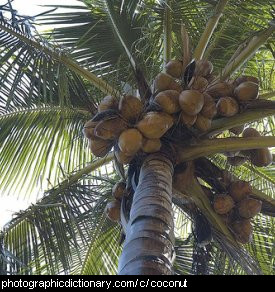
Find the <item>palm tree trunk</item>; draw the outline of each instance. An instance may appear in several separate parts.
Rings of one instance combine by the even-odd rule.
[[[127,227],[126,238],[124,246],[119,262],[118,273],[121,275],[166,275],[172,274],[172,262],[174,251],[174,242],[172,200],[172,186],[173,164],[169,158],[162,153],[158,153],[147,156],[141,168],[138,187],[135,192],[131,209],[129,221]]]

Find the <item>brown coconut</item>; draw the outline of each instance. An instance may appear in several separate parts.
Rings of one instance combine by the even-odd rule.
[[[232,96],[233,92],[233,88],[232,84],[225,82],[222,82],[211,85],[207,88],[206,92],[214,98],[226,97],[227,96]]]
[[[105,213],[108,218],[113,221],[116,222],[120,221],[120,211],[121,203],[117,200],[113,200],[115,201],[108,202],[105,208]]]
[[[189,128],[190,127],[194,125],[197,119],[197,115],[193,116],[191,116],[186,114],[182,111],[180,115],[180,119],[181,123],[185,125],[185,126]]]
[[[160,139],[150,139],[144,138],[143,140],[142,147],[142,151],[143,151],[147,153],[153,153],[159,151],[161,147],[161,143]]]
[[[244,138],[251,137],[260,137],[261,135],[256,129],[252,128],[246,128],[243,132],[243,136]]]
[[[222,215],[228,213],[234,206],[234,202],[232,198],[228,195],[217,195],[214,200],[213,205],[215,212]]]
[[[227,160],[228,163],[233,166],[240,166],[244,164],[248,159],[247,157],[236,156],[234,157],[228,157]]]
[[[258,98],[259,91],[259,87],[258,84],[255,83],[250,81],[246,81],[237,86],[234,91],[234,95],[235,95],[238,101],[243,101],[254,100]]]
[[[231,183],[229,187],[229,194],[233,199],[236,202],[238,202],[244,199],[252,193],[252,189],[249,183],[245,181],[239,180],[241,181],[236,181]]]
[[[242,83],[248,81],[250,81],[254,83],[259,84],[259,79],[257,77],[251,76],[241,76],[237,78],[234,82],[235,85],[237,86]]]
[[[98,106],[98,112],[102,112],[106,110],[113,109],[118,109],[118,102],[117,98],[116,98],[112,96],[108,95],[109,96],[106,96],[101,100],[99,105]]]
[[[115,199],[120,200],[121,200],[124,194],[126,187],[126,183],[122,181],[119,182],[118,182],[113,186],[112,190],[112,194]]]
[[[201,111],[204,104],[204,98],[203,94],[196,90],[185,90],[183,91],[182,91],[179,97],[179,102],[182,109],[184,113],[185,113],[188,115],[194,116],[198,114]]]
[[[237,114],[239,110],[239,106],[236,100],[230,97],[223,97],[221,98],[220,98],[217,104],[217,110],[218,114],[222,116],[229,117],[233,116]]]
[[[273,162],[273,158],[272,154],[268,148],[262,148],[260,149],[250,150],[250,159],[252,164],[258,167],[264,167],[268,166]]]
[[[163,110],[165,112],[169,114],[171,114],[179,112],[181,109],[179,103],[179,92],[175,90],[167,90],[163,91],[158,94],[157,95],[154,100]]]
[[[200,114],[209,119],[211,119],[217,114],[217,110],[216,105],[214,100],[209,94],[205,93],[204,94],[204,104],[200,113]]]
[[[244,125],[240,125],[242,126],[237,126],[230,129],[229,130],[230,132],[236,135],[240,135],[243,131],[244,129]]]
[[[196,76],[200,76],[205,77],[211,74],[213,70],[213,64],[209,61],[205,60],[201,60],[196,63],[195,74]]]
[[[202,132],[204,132],[208,131],[211,127],[212,120],[207,118],[200,114],[198,114],[197,117],[195,124],[195,127]]]
[[[160,73],[156,76],[155,80],[154,85],[156,91],[175,90],[179,92],[183,91],[182,90],[182,87],[175,81],[173,77],[165,73]]]
[[[136,154],[140,149],[142,145],[142,139],[143,139],[141,134],[137,129],[131,128],[133,129],[128,129],[122,132],[120,136],[119,135],[118,145],[121,151],[125,153],[128,156],[132,156]]]
[[[248,243],[252,241],[253,229],[253,228],[249,219],[246,219],[242,220],[238,220],[233,222],[231,226],[233,232],[235,236],[236,240],[243,244],[244,244]]]
[[[166,64],[165,69],[166,73],[172,76],[173,77],[178,78],[182,75],[183,71],[183,65],[182,61],[178,60],[171,60]]]
[[[96,137],[94,131],[95,127],[97,126],[98,122],[95,122],[91,120],[88,121],[84,124],[83,133],[84,134],[86,138],[91,139],[95,138]]]
[[[121,98],[119,102],[119,108],[120,112],[124,119],[125,119],[128,121],[133,123],[137,121],[143,110],[143,105],[141,101],[136,97],[131,95],[126,95]]]
[[[246,198],[239,202],[238,207],[238,211],[240,216],[244,218],[251,218],[260,213],[262,205],[262,202],[258,200],[251,198]]]
[[[190,82],[190,85],[193,90],[197,90],[201,92],[204,92],[206,89],[208,85],[208,80],[206,78],[199,76],[195,77],[193,77]]]
[[[134,157],[133,155],[131,156],[129,156],[127,155],[118,148],[119,149],[116,149],[114,153],[116,158],[117,159],[119,163],[124,164],[129,164]]]
[[[137,125],[138,130],[147,138],[152,139],[158,139],[162,137],[172,126],[174,122],[174,118],[166,113],[160,112],[147,112],[143,118]]]
[[[104,140],[99,138],[94,138],[96,139],[90,139],[89,142],[89,147],[92,153],[97,157],[103,157],[107,155],[113,146],[113,144],[112,142],[108,140]]]
[[[119,137],[120,134],[127,128],[126,124],[121,118],[117,117],[112,119],[104,120],[98,123],[94,130],[95,135],[100,138],[106,140],[113,140]]]

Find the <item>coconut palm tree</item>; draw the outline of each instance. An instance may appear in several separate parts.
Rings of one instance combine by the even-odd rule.
[[[1,274],[174,274],[274,274],[274,241],[275,189],[274,164],[258,168],[254,163],[257,151],[275,146],[274,129],[274,8],[269,1],[210,0],[206,1],[166,0],[80,0],[78,6],[64,6],[66,13],[57,13],[54,6],[44,14],[34,17],[20,16],[12,7],[12,0],[1,7],[0,40],[1,51],[0,90],[0,184],[1,192],[27,198],[36,194],[39,198],[36,203],[14,215],[13,219],[5,225],[1,233]],[[180,60],[182,65],[181,84],[187,88],[202,59],[212,61],[216,78],[209,83],[228,82],[243,74],[258,77],[261,96],[256,100],[240,103],[239,113],[229,117],[216,116],[208,128],[200,131],[194,127],[180,126],[178,122],[161,138],[162,147],[153,154],[137,153],[125,166],[114,154],[118,145],[113,143],[103,157],[97,158],[90,151],[82,130],[88,120],[96,121],[103,116],[97,113],[98,105],[106,94],[118,99],[122,96],[138,95],[145,111],[161,112],[153,106],[156,90],[156,77],[172,59]],[[261,211],[253,220],[253,241],[243,243],[232,224],[214,210],[216,198],[224,197],[239,181],[249,187],[249,198],[261,203]],[[120,203],[120,221],[112,223],[103,212],[112,198],[112,189],[119,180],[127,185]],[[227,130],[244,125],[262,132],[260,137],[235,137]],[[243,151],[246,162],[233,167],[227,153]],[[51,29],[39,34],[35,28],[40,24],[49,24]],[[240,212],[241,203],[236,203],[234,208]]]

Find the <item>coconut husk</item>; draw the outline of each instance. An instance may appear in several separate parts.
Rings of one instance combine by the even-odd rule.
[[[239,180],[241,181],[236,181],[231,183],[229,187],[229,194],[233,199],[236,202],[238,202],[244,199],[252,193],[252,189],[249,183],[245,181]]]
[[[232,210],[234,206],[234,202],[231,196],[227,195],[219,195],[214,198],[213,206],[216,213],[222,215],[227,213],[231,210]]]
[[[227,160],[228,163],[233,166],[240,166],[244,164],[248,159],[247,157],[236,156],[234,157],[228,157]]]
[[[84,134],[86,138],[91,139],[96,138],[94,131],[95,127],[97,126],[98,122],[95,122],[91,120],[88,121],[84,124],[83,133]]]
[[[96,138],[94,139],[90,139],[89,142],[89,147],[92,153],[97,157],[103,157],[107,155],[113,146],[113,145],[112,141],[100,139],[101,138]]]
[[[114,153],[116,158],[117,159],[119,163],[124,164],[129,164],[134,157],[135,156],[128,156],[118,148],[117,148]]]
[[[238,207],[238,211],[240,216],[244,218],[251,218],[257,215],[261,211],[262,203],[261,201],[251,198],[247,198],[239,202]]]
[[[134,123],[138,120],[140,116],[143,111],[143,105],[141,101],[136,97],[131,95],[126,95],[121,98],[119,102],[119,110],[123,118],[128,121],[132,123]]]
[[[259,79],[257,77],[251,76],[241,76],[237,78],[234,82],[235,86],[237,86],[244,82],[249,81],[253,82],[254,83],[259,84]]]
[[[159,91],[171,90],[175,90],[179,92],[180,92],[183,90],[180,84],[175,81],[173,77],[165,73],[159,73],[156,77],[154,83],[154,87],[156,91],[161,92]]]
[[[208,80],[206,78],[199,76],[195,77],[193,77],[190,82],[189,85],[190,88],[194,90],[199,90],[197,91],[203,92],[205,91],[208,85]]]
[[[200,114],[198,114],[197,117],[195,124],[195,127],[202,132],[204,132],[208,131],[211,127],[212,120],[209,119]]]
[[[126,187],[126,183],[122,181],[118,182],[114,185],[112,189],[112,193],[113,197],[117,200],[121,200],[124,194]]]
[[[196,63],[195,74],[197,76],[201,76],[203,77],[208,76],[212,73],[213,69],[213,65],[210,61],[206,60],[200,60]]]
[[[143,141],[142,147],[142,151],[146,152],[147,153],[151,153],[158,152],[160,149],[162,144],[161,143],[160,139],[150,139],[144,138]]]
[[[154,102],[158,104],[165,113],[171,114],[179,112],[181,109],[179,103],[179,92],[175,90],[166,90],[161,92],[155,97]]]
[[[239,110],[239,106],[236,100],[231,97],[223,97],[221,98],[220,98],[217,104],[217,110],[218,114],[222,116],[229,117],[233,116],[237,114]]]
[[[221,82],[219,83],[218,83],[211,85],[207,88],[206,92],[214,98],[219,98],[228,96],[232,96],[233,92],[233,88],[232,84],[225,82]]]
[[[109,95],[107,96],[106,96],[101,100],[99,105],[98,106],[98,112],[103,112],[103,111],[111,109],[116,110],[118,109],[118,100],[114,97]]]
[[[180,78],[183,73],[183,65],[182,61],[178,60],[170,60],[165,66],[165,72],[175,78]]]
[[[240,125],[242,126],[237,126],[230,129],[229,130],[230,132],[236,135],[240,135],[243,131],[244,129],[244,125]]]
[[[185,125],[185,126],[189,128],[193,126],[195,123],[197,119],[197,115],[193,116],[188,115],[186,114],[182,111],[180,115],[180,119],[181,123]]]
[[[182,109],[185,114],[193,116],[197,115],[202,109],[202,108],[204,104],[204,98],[203,94],[196,90],[185,90],[180,94],[179,98],[179,102]]]
[[[273,161],[273,157],[272,154],[268,148],[262,148],[260,149],[250,150],[250,159],[252,164],[258,167],[266,167],[270,165]]]
[[[235,88],[234,93],[235,96],[238,101],[245,101],[254,100],[258,98],[259,92],[259,85],[255,83],[250,81],[247,81],[242,83]]]
[[[138,130],[147,138],[152,139],[158,139],[162,137],[172,126],[174,122],[174,118],[166,113],[160,112],[147,112],[143,118],[137,125]]]
[[[108,202],[105,208],[105,213],[106,215],[111,221],[118,222],[120,221],[120,211],[121,203],[117,200],[113,200],[115,201]]]
[[[238,241],[243,244],[244,244],[248,243],[252,241],[253,229],[250,220],[246,219],[242,220],[239,220],[235,221],[231,224],[231,228],[237,241]]]
[[[126,123],[121,118],[117,117],[118,118],[107,119],[109,120],[104,120],[98,123],[94,130],[95,135],[100,138],[106,140],[113,140],[118,138],[119,136],[127,127]]]
[[[120,136],[119,135],[118,145],[121,151],[125,153],[125,155],[129,156],[133,156],[141,149],[142,143],[143,138],[141,133],[136,129],[132,128],[133,129],[128,129],[122,132]]]
[[[205,93],[203,94],[204,98],[204,104],[200,113],[200,114],[209,119],[213,119],[217,113],[217,110],[216,105],[214,100],[209,94]]]
[[[256,129],[252,128],[246,128],[243,132],[243,136],[244,138],[251,137],[260,137],[261,135]]]

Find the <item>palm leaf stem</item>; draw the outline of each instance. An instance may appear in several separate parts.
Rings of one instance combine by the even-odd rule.
[[[205,29],[201,36],[201,37],[196,48],[194,52],[194,56],[195,60],[199,60],[202,59],[206,48],[217,25],[221,17],[226,5],[228,1],[229,0],[220,0],[217,5],[215,10],[213,14],[208,21]]]
[[[164,13],[164,55],[164,66],[171,60],[172,46],[172,17],[171,13],[170,0],[168,1],[166,1],[166,5]]]

